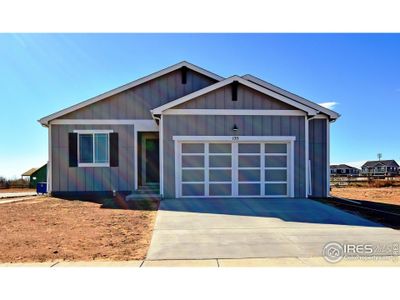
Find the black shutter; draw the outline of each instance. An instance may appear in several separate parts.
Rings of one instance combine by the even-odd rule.
[[[78,155],[77,142],[78,134],[76,133],[70,132],[68,136],[69,138],[69,144],[68,142],[69,148],[69,166],[72,167],[77,167],[78,163]]]
[[[119,161],[119,156],[118,137],[118,133],[117,133],[113,132],[115,133],[110,133],[110,166],[113,167],[118,167]]]
[[[187,80],[187,67],[185,66],[184,65],[181,69],[181,82],[182,84],[186,84]]]
[[[232,101],[237,101],[237,95],[238,85],[238,81],[233,81],[231,87],[232,85]]]

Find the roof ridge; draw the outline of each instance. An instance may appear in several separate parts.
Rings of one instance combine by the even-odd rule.
[[[114,95],[149,81],[174,71],[184,66],[185,66],[194,71],[209,77],[218,81],[224,80],[225,78],[218,75],[205,69],[186,61],[182,61],[172,65],[150,74],[129,82],[113,89],[100,94],[56,112],[40,119],[38,122],[47,127],[49,121],[79,109],[97,102]]]

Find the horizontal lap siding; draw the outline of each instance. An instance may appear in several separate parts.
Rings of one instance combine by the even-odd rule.
[[[177,70],[133,88],[120,93],[83,108],[59,118],[64,119],[151,119],[150,110],[195,91],[215,83],[216,81],[205,76],[190,70],[187,71],[187,83],[182,85],[180,70]]]
[[[221,116],[207,115],[203,116],[165,115],[163,117],[164,134],[163,138],[164,152],[164,194],[165,198],[171,198],[175,197],[175,156],[173,136],[176,135],[205,136],[233,136],[269,136],[295,136],[296,140],[294,144],[294,165],[295,197],[304,197],[305,193],[305,155],[304,146],[305,144],[304,117],[290,116]],[[237,132],[233,132],[232,128],[235,123],[239,129]]]
[[[130,125],[52,125],[51,129],[52,137],[52,184],[52,192],[93,192],[110,191],[114,190],[119,191],[132,191],[134,188],[134,127]],[[118,133],[119,137],[119,167],[90,167],[86,168],[74,167],[69,167],[68,144],[68,133],[78,129],[103,129],[112,130]]]
[[[326,119],[312,119],[309,124],[309,156],[311,163],[311,170],[312,188],[311,195],[315,197],[325,197],[327,194],[327,130],[327,123]]]
[[[255,90],[249,88],[243,85],[238,85],[237,101],[232,101],[232,89],[229,85],[206,94],[174,107],[174,109],[261,109],[284,110],[296,109],[295,108],[285,103],[263,94]]]

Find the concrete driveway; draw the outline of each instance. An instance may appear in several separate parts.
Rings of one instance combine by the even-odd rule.
[[[160,205],[150,248],[147,256],[148,260],[227,258],[262,258],[285,257],[321,257],[324,244],[335,241],[342,243],[367,243],[379,246],[391,245],[396,242],[400,244],[400,232],[330,206],[308,199],[242,199],[181,199],[163,200]]]

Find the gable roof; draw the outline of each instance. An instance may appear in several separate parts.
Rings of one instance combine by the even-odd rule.
[[[358,168],[350,166],[346,164],[339,164],[337,165],[330,165],[330,168],[333,169],[354,169],[359,170]]]
[[[362,168],[365,167],[374,167],[380,164],[385,166],[392,167],[399,167],[399,166],[395,160],[379,160],[377,161],[367,161],[363,166],[362,164]]]
[[[35,173],[37,173],[42,170],[42,169],[47,168],[47,163],[38,168],[31,174],[33,176],[37,174]]]
[[[340,116],[341,115],[336,112],[326,108],[316,103],[311,101],[292,93],[272,84],[252,75],[248,74],[243,76],[245,79],[255,83],[265,88],[270,90],[287,97],[305,105],[317,110],[327,115],[332,119],[336,119],[340,117]]]
[[[50,121],[64,115],[87,106],[119,93],[159,77],[181,68],[186,67],[194,71],[216,80],[216,81],[220,81],[224,79],[224,78],[218,75],[197,66],[185,61],[176,64],[131,82],[109,91],[99,95],[57,112],[42,118],[38,122],[42,124],[43,126],[47,126]]]
[[[34,172],[38,170],[37,168],[32,168],[22,174],[20,175],[23,176],[31,176]]]
[[[281,101],[290,105],[306,112],[310,115],[317,115],[320,111],[315,109],[298,102],[292,99],[256,84],[239,76],[235,75],[226,79],[204,88],[175,100],[167,103],[152,110],[151,111],[153,115],[157,115],[162,113],[164,111],[188,101],[230,84],[235,81],[248,87]]]

